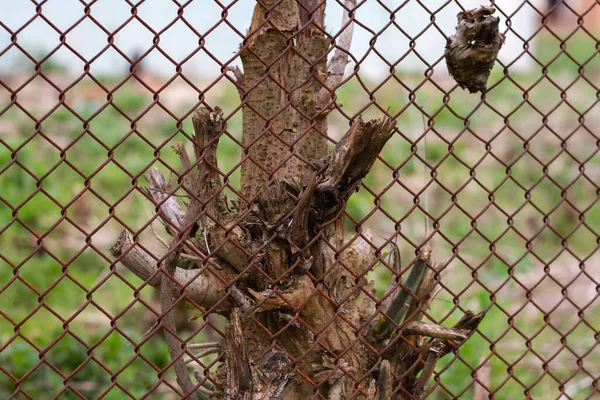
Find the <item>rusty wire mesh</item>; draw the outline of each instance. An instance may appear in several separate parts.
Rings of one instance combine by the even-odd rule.
[[[391,274],[385,246],[396,240],[405,260],[410,260],[425,238],[424,218],[435,256],[447,270],[438,299],[427,315],[439,322],[453,321],[468,308],[488,312],[476,334],[457,352],[443,359],[436,373],[434,398],[471,398],[478,385],[492,398],[596,398],[600,373],[598,304],[600,247],[600,143],[597,81],[600,73],[593,15],[600,6],[560,2],[560,19],[544,15],[558,10],[527,0],[508,13],[496,2],[505,35],[518,41],[520,49],[513,58],[498,61],[484,96],[466,94],[448,78],[441,52],[435,60],[421,56],[420,37],[433,33],[443,43],[451,32],[436,21],[443,12],[454,16],[463,4],[454,1],[438,2],[435,8],[419,0],[393,3],[377,0],[378,16],[360,14],[366,2],[359,2],[351,18],[371,41],[364,54],[350,54],[351,64],[336,95],[345,106],[329,114],[329,138],[334,144],[360,114],[375,118],[386,112],[398,121],[397,130],[346,209],[347,246],[362,239],[378,250],[381,261],[369,273],[380,297]],[[58,27],[45,12],[60,1],[32,1],[31,18],[17,22],[0,17],[0,26],[7,40],[0,57],[19,52],[25,60],[16,67],[2,72],[0,99],[1,336],[0,391],[2,398],[170,398],[179,392],[169,369],[171,365],[159,328],[144,336],[162,314],[152,288],[118,265],[108,251],[121,229],[129,230],[158,261],[167,255],[150,228],[165,236],[141,176],[153,165],[177,177],[181,172],[171,148],[178,140],[191,141],[190,114],[200,105],[223,108],[228,127],[221,140],[218,156],[225,190],[230,198],[241,202],[239,168],[247,159],[241,139],[241,107],[234,79],[227,67],[234,64],[241,50],[233,47],[230,59],[214,56],[210,49],[220,46],[220,29],[235,35],[243,46],[251,11],[242,27],[227,19],[240,1],[169,2],[175,17],[160,29],[145,20],[142,10],[153,2],[124,0],[126,14],[119,16],[119,27],[107,29],[95,16],[95,8],[103,1],[70,2],[81,9],[80,18]],[[182,339],[186,344],[219,341],[224,333],[225,320],[210,310],[182,310]],[[59,36],[57,47],[36,54],[20,39],[31,25],[42,22]],[[176,24],[183,24],[195,47],[186,57],[174,58],[159,40]],[[147,47],[134,56],[119,48],[114,39],[131,24],[140,24],[149,33]],[[94,24],[107,40],[100,48],[91,50],[69,44],[81,24]],[[108,53],[121,57],[132,68],[119,76],[94,73],[94,63]],[[220,17],[200,31],[185,11],[198,4],[219,9]],[[427,13],[429,22],[408,33],[402,23],[409,5]],[[198,54],[220,71],[207,78],[183,69]],[[525,37],[511,23],[524,8],[533,12],[535,29]],[[161,75],[143,68],[145,59],[159,53],[175,72]],[[78,60],[78,71],[65,71],[53,65],[54,56],[66,50]],[[380,43],[376,38],[392,30],[409,44],[389,57],[394,42]],[[386,66],[387,74],[370,77],[360,65],[371,56]],[[192,361],[210,379],[220,356],[213,354]],[[517,69],[516,63],[526,58],[529,66]],[[408,59],[414,64],[410,72],[403,69]],[[354,382],[358,388],[368,385],[367,380]],[[267,331],[276,346],[277,333]],[[317,399],[319,382],[313,382]]]

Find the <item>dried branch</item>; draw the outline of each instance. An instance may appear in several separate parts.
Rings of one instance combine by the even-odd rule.
[[[308,183],[298,202],[297,215],[294,216],[293,231],[294,237],[292,241],[296,251],[299,243],[307,243],[307,238],[301,230],[308,226],[305,219],[309,215],[311,225],[321,230],[321,239],[310,249],[311,253],[303,256],[313,257],[309,267],[315,277],[320,278],[328,271],[323,280],[325,287],[329,289],[335,300],[347,292],[345,288],[334,288],[344,273],[334,249],[342,245],[344,233],[344,220],[340,216],[340,212],[351,195],[356,191],[361,180],[368,172],[385,144],[393,134],[395,122],[385,116],[383,119],[364,122],[360,117],[352,126],[348,134],[339,142],[334,150],[314,163],[315,169],[308,172],[303,181]],[[310,197],[310,206],[305,208],[305,202]],[[316,189],[311,188],[316,180]],[[363,265],[354,265],[358,269]]]
[[[170,191],[170,186],[158,169],[153,168],[145,175],[150,185],[149,193],[159,206],[159,212],[169,232],[174,238],[169,248],[169,252],[158,269],[151,257],[135,244],[127,232],[123,232],[111,250],[116,257],[121,257],[124,265],[153,286],[157,286],[160,280],[160,295],[164,333],[171,359],[176,373],[177,381],[186,395],[194,392],[195,388],[187,372],[179,339],[177,335],[174,314],[174,308],[182,294],[194,299],[192,288],[201,290],[199,303],[203,304],[207,299],[205,294],[210,293],[210,300],[218,301],[221,296],[217,294],[220,287],[217,279],[199,279],[185,275],[194,274],[194,270],[184,272],[176,267],[183,249],[191,240],[195,240],[195,233],[202,225],[205,229],[205,240],[208,234],[205,216],[207,211],[215,218],[220,218],[228,213],[226,201],[221,191],[220,178],[217,167],[216,151],[219,137],[224,128],[221,109],[216,108],[214,112],[202,108],[194,113],[193,120],[195,135],[194,148],[197,161],[197,177],[182,143],[178,143],[177,149],[186,175],[191,198],[189,206],[184,214]],[[235,267],[242,268],[246,265],[244,253],[229,241],[229,232],[224,232],[213,223],[211,226],[220,238],[220,254]],[[245,305],[250,302],[241,292],[237,291],[236,301]],[[178,283],[187,284],[194,280],[182,293]],[[196,178],[190,187],[190,177]],[[156,273],[161,269],[162,275]]]
[[[304,273],[312,268],[312,262],[310,246],[308,246],[310,241],[309,230],[309,223],[310,207],[312,199],[317,183],[317,175],[313,174],[310,179],[309,183],[304,187],[299,195],[297,205],[291,223],[288,235],[288,241],[291,252],[291,256],[295,258],[291,263],[299,262],[299,268],[294,269],[297,274],[299,272]]]
[[[221,190],[221,183],[218,169],[216,153],[220,136],[225,128],[225,123],[222,118],[223,112],[216,106],[215,111],[211,111],[206,108],[202,107],[193,114],[192,118],[195,134],[193,143],[198,172],[198,178],[192,188],[191,198],[187,213],[190,217],[190,221],[203,219],[203,225],[206,225],[205,213],[210,212],[215,218],[227,213],[227,209],[224,196]]]
[[[367,390],[367,400],[375,400],[376,398],[376,380],[374,379],[372,379]]]
[[[205,342],[207,343],[192,344],[188,344],[187,347],[189,349],[197,349],[216,348],[220,348],[221,344],[220,342]]]
[[[418,398],[417,393],[422,396],[425,392],[427,384],[437,361],[447,354],[461,346],[475,330],[484,317],[484,313],[475,314],[468,310],[463,316],[453,327],[449,328],[414,321],[405,323],[403,328],[407,328],[395,336],[396,343],[389,345],[383,356],[391,361],[395,371],[402,376],[401,381],[403,392],[413,396],[401,395],[401,398]],[[420,344],[419,335],[433,337],[427,343]],[[402,336],[407,340],[396,340]],[[418,382],[417,377],[421,372],[421,377]]]
[[[184,179],[185,185],[188,191],[192,189],[194,184],[198,178],[197,170],[193,167],[189,156],[182,141],[178,141],[174,149],[175,153],[179,156],[182,167],[182,171],[184,175]]]
[[[208,383],[204,377],[201,374],[200,370],[196,369],[194,369],[193,374],[195,379],[200,385],[200,386],[197,390],[198,399],[201,400],[207,399],[215,395],[215,392],[209,388],[203,386],[208,384]]]
[[[354,18],[353,14],[356,7],[356,0],[345,0],[343,7],[344,9],[339,36],[335,47],[336,47],[334,54],[328,64],[327,77],[324,83],[324,87],[319,90],[318,97],[319,104],[327,104],[332,95],[333,91],[339,86],[343,78],[345,68],[348,63],[348,58],[350,47],[352,42],[354,25]]]
[[[216,164],[216,153],[218,138],[223,128],[220,121],[221,116],[220,111],[211,112],[204,108],[200,108],[193,116],[195,130],[194,150],[199,163],[197,167],[198,172],[190,172],[189,175],[197,178],[191,187],[192,195],[188,210],[190,218],[194,215],[194,225],[203,224],[204,234],[216,256],[239,272],[247,266],[248,258],[239,241],[241,234],[239,227],[234,227],[229,231],[224,230],[211,219],[207,218],[203,215],[203,208],[216,219],[220,220],[221,225],[226,225],[230,219],[225,197],[221,192],[220,178]],[[156,203],[161,204],[159,208],[159,214],[170,234],[174,237],[184,225],[184,213],[174,196],[168,195],[172,190],[161,171],[153,166],[145,175],[149,185],[149,192]],[[204,242],[196,237],[189,237],[188,240],[195,248],[210,252]]]
[[[159,326],[159,322],[157,321],[155,321],[150,328],[139,337],[139,338],[133,341],[136,343],[142,341],[143,341],[147,338],[153,335],[158,328]]]
[[[391,303],[393,299],[397,296],[398,292],[401,288],[401,282],[400,278],[401,270],[401,257],[399,249],[395,242],[391,242],[390,244],[391,250],[388,259],[393,268],[393,272],[386,288],[385,293],[388,297],[383,300],[381,304],[382,309],[387,309]]]
[[[404,336],[413,335],[420,335],[438,339],[442,339],[456,341],[460,341],[464,340],[469,336],[469,331],[465,330],[441,326],[436,324],[430,324],[414,321],[404,325],[402,329],[402,333]]]
[[[434,371],[436,365],[439,360],[444,354],[443,349],[444,345],[443,342],[435,342],[429,347],[425,365],[421,374],[417,382],[416,383],[413,391],[413,395],[416,399],[421,400],[426,398],[429,392],[429,390],[426,394],[428,383]]]
[[[183,391],[185,396],[195,392],[195,386],[192,382],[188,373],[183,357],[185,350],[182,349],[180,340],[177,334],[174,310],[180,296],[180,289],[176,282],[171,281],[170,277],[175,275],[180,254],[183,247],[183,243],[189,231],[183,231],[174,239],[169,253],[162,264],[163,275],[161,276],[160,293],[160,298],[163,330],[169,353],[176,375],[177,382]],[[187,213],[184,219],[184,224],[187,219]]]
[[[386,400],[391,399],[392,390],[393,382],[391,374],[391,368],[390,364],[388,360],[383,360],[381,365],[380,370],[377,381],[377,400]]]
[[[217,106],[213,112],[205,108],[201,108],[195,112],[192,118],[195,132],[194,143],[194,149],[198,165],[198,179],[194,189],[188,211],[196,217],[202,225],[208,243],[217,256],[228,262],[238,273],[248,266],[248,258],[239,240],[242,235],[241,231],[237,224],[228,229],[222,227],[232,222],[226,200],[222,190],[216,155],[219,138],[225,128],[225,123],[222,118],[223,112]],[[219,221],[218,225],[215,221]]]
[[[165,178],[161,171],[157,167],[153,167],[148,171],[144,175],[149,185],[149,193],[156,203],[160,205],[157,212],[165,224],[167,230],[172,236],[176,235],[183,222],[184,214],[179,204],[174,196],[168,195],[172,190],[169,183]]]
[[[174,309],[181,294],[177,282],[173,282],[170,277],[175,275],[179,258],[185,243],[189,237],[194,236],[194,232],[200,218],[204,199],[202,195],[207,192],[205,188],[212,188],[208,168],[199,166],[199,173],[190,204],[181,222],[181,226],[170,247],[170,251],[161,266],[163,274],[161,278],[160,291],[160,298],[163,328],[165,338],[176,375],[176,379],[185,394],[189,394],[195,391],[195,386],[192,382],[186,368],[182,350],[176,327]],[[196,130],[196,121],[194,117],[194,125]],[[200,113],[202,109],[193,116]],[[216,154],[216,145],[214,150]],[[197,158],[200,159],[197,153]]]
[[[231,314],[229,326],[227,332],[226,348],[225,348],[227,360],[227,377],[226,394],[229,399],[242,400],[252,400],[253,382],[252,373],[243,335],[240,314],[240,310],[236,307]]]
[[[435,267],[428,265],[418,289],[416,293],[416,299],[414,300],[406,313],[405,323],[413,321],[421,321],[426,310],[430,307],[432,302],[442,288],[439,284],[440,273]],[[448,271],[445,269],[444,273]]]
[[[189,364],[209,355],[219,353],[220,349],[218,348],[212,348],[197,354],[195,354],[191,357],[187,358],[184,360],[186,364]]]
[[[416,296],[417,290],[421,283],[424,274],[430,261],[431,253],[431,249],[427,244],[421,250],[418,258],[413,266],[404,286],[390,304],[386,310],[386,317],[381,318],[376,328],[376,333],[386,336],[390,335],[401,322]]]
[[[310,204],[317,185],[317,174],[312,174],[309,184],[305,186],[298,197],[297,205],[293,217],[291,227],[289,231],[289,243],[293,254],[305,248],[310,239],[308,233]]]
[[[337,368],[332,377],[328,379],[330,386],[327,399],[330,400],[340,400],[345,399],[345,392],[346,376],[344,372]],[[346,363],[343,367],[347,367]]]
[[[316,162],[318,169],[323,171],[323,178],[318,184],[313,197],[313,207],[318,213],[321,220],[338,213],[348,199],[356,190],[361,180],[369,171],[386,142],[391,138],[396,122],[386,117],[381,120],[372,120],[365,123],[361,118],[352,125],[349,133],[339,142],[331,153]]]
[[[233,73],[235,79],[234,80],[234,85],[235,85],[240,97],[240,100],[243,101],[245,94],[245,80],[244,75],[240,68],[237,66],[226,66],[225,70]]]
[[[428,382],[433,372],[436,363],[444,356],[463,344],[467,339],[477,328],[484,316],[484,313],[475,314],[469,310],[462,317],[452,328],[454,331],[464,333],[464,337],[459,340],[455,340],[443,338],[433,340],[418,350],[418,352],[413,359],[426,359],[425,366],[419,363],[412,369],[414,377],[423,369],[421,375],[412,388],[414,396],[419,399],[425,399],[430,391],[426,391]]]
[[[119,257],[122,264],[139,278],[151,286],[158,288],[161,281],[161,277],[158,271],[155,259],[138,245],[130,234],[124,230],[120,235],[111,249],[111,254],[115,257]],[[206,308],[210,308],[224,297],[225,285],[211,273],[202,272],[199,270],[188,270],[179,268],[175,268],[175,272],[172,276],[181,287],[188,285],[185,290],[185,296],[196,303]],[[225,303],[220,311],[224,311],[229,304]],[[226,277],[224,270],[219,270],[220,275]],[[216,266],[215,262],[211,262],[212,266]]]

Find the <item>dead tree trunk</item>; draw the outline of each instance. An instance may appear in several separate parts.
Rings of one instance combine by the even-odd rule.
[[[243,103],[243,159],[240,207],[232,211],[224,196],[216,158],[218,140],[225,127],[220,110],[202,108],[194,114],[194,162],[181,144],[177,148],[183,171],[176,186],[166,181],[156,168],[145,175],[149,183],[148,197],[155,201],[157,212],[173,238],[167,255],[157,262],[125,231],[111,249],[115,258],[151,286],[161,290],[162,323],[182,395],[193,399],[196,394],[228,399],[290,399],[321,398],[404,399],[425,397],[434,366],[441,357],[457,348],[475,330],[483,315],[468,313],[452,328],[420,322],[434,295],[440,274],[432,266],[430,247],[423,246],[404,285],[391,281],[384,299],[378,299],[364,274],[379,262],[372,247],[361,241],[344,246],[343,213],[347,199],[354,193],[396,127],[389,118],[365,122],[358,119],[331,152],[327,151],[327,111],[335,106],[333,90],[340,84],[351,39],[354,1],[346,1],[347,10],[334,48],[324,29],[324,2],[313,0],[263,0],[256,5],[252,21],[241,55],[245,73],[236,70],[237,83]],[[225,336],[219,345],[221,362],[215,376],[195,376],[202,384],[192,384],[182,356],[198,359],[193,346],[178,339],[171,313],[176,304],[185,300],[207,313],[221,313],[231,320]],[[184,210],[173,194],[182,187],[191,199]],[[175,266],[181,257],[192,261],[189,270]],[[400,258],[394,257],[397,270]]]

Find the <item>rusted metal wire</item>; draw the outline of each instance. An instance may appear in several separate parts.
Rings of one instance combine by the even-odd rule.
[[[600,196],[598,109],[597,36],[590,21],[600,4],[578,5],[573,1],[559,2],[576,24],[557,28],[550,9],[525,0],[509,14],[500,2],[492,2],[503,22],[505,35],[522,41],[522,52],[514,59],[497,65],[495,78],[484,94],[472,97],[467,110],[455,110],[464,95],[446,74],[442,53],[433,63],[420,54],[417,43],[427,33],[436,32],[444,42],[449,36],[438,20],[450,5],[465,9],[461,1],[436,2],[436,8],[421,0],[394,3],[376,0],[387,21],[375,30],[359,12],[365,2],[337,2],[341,8],[353,7],[346,21],[372,37],[365,55],[349,53],[351,65],[338,86],[323,88],[340,99],[339,87],[353,87],[357,105],[331,103],[331,117],[340,125],[352,124],[361,114],[378,112],[400,121],[406,115],[418,115],[419,124],[399,125],[393,138],[404,145],[401,156],[379,155],[374,179],[361,182],[360,191],[369,204],[359,212],[341,209],[352,233],[341,247],[327,243],[337,256],[359,242],[371,247],[378,258],[363,275],[354,275],[358,292],[378,305],[380,312],[361,326],[353,326],[358,340],[377,358],[382,356],[359,333],[384,312],[381,306],[394,292],[378,294],[358,281],[391,275],[406,278],[410,263],[398,269],[385,257],[389,244],[400,240],[405,260],[429,241],[445,259],[439,266],[442,305],[424,313],[431,321],[444,322],[473,302],[494,321],[476,331],[477,354],[454,351],[434,373],[434,389],[440,398],[507,398],[517,392],[526,398],[540,398],[540,390],[555,399],[593,398],[599,394],[600,362],[597,356],[599,296]],[[64,30],[43,11],[53,0],[31,1],[36,11],[18,28],[0,17],[0,31],[11,38],[0,57],[18,51],[33,65],[33,71],[14,70],[0,76],[2,91],[0,107],[0,187],[2,280],[0,284],[0,351],[13,360],[0,363],[0,392],[11,398],[37,398],[33,391],[45,388],[47,397],[100,398],[115,389],[123,398],[153,398],[168,393],[183,394],[166,372],[174,362],[158,363],[143,351],[165,326],[161,319],[177,305],[165,310],[146,293],[152,279],[137,284],[117,266],[123,256],[111,257],[106,237],[126,229],[140,248],[159,264],[167,259],[164,249],[144,247],[152,226],[159,227],[160,215],[148,216],[162,206],[145,188],[143,175],[153,164],[176,176],[170,194],[191,194],[178,166],[164,156],[178,139],[195,140],[184,124],[199,105],[216,108],[210,92],[227,83],[240,97],[224,113],[222,139],[229,141],[241,158],[218,172],[224,184],[218,190],[246,205],[252,203],[234,182],[241,164],[255,161],[235,130],[248,93],[261,84],[243,85],[241,71],[232,64],[248,46],[250,33],[232,23],[227,15],[237,2],[209,1],[222,9],[221,18],[203,32],[184,13],[192,1],[172,1],[178,10],[175,18],[161,29],[155,29],[139,12],[145,1],[125,1],[131,12],[115,30],[105,27],[93,13],[98,0],[79,1],[83,14]],[[313,334],[315,346],[339,361],[350,349],[335,353],[321,337],[334,320],[316,331],[300,317],[300,310],[315,296],[340,306],[320,287],[332,270],[312,279],[318,289],[299,304],[291,304],[276,286],[301,263],[297,261],[276,280],[256,265],[256,259],[276,238],[275,234],[257,249],[238,248],[249,261],[234,279],[224,279],[211,262],[221,247],[182,242],[204,266],[193,272],[214,276],[232,297],[239,296],[235,286],[245,274],[255,273],[270,282],[274,297],[295,311],[286,327],[274,333],[258,319],[251,321],[271,339],[271,350],[281,351],[277,338],[291,325],[301,326]],[[215,316],[229,296],[206,309],[182,294],[191,281],[181,289],[179,299],[201,314],[180,339],[203,393],[211,393],[215,367],[224,357],[216,342],[225,337],[224,324]],[[59,44],[41,57],[30,54],[21,39],[23,31],[41,20],[59,35]],[[92,57],[84,57],[67,39],[81,23],[92,23],[106,35],[107,43]],[[199,47],[179,61],[160,45],[161,36],[177,23],[185,25]],[[115,44],[115,37],[131,23],[140,24],[155,38],[149,48],[133,58]],[[349,399],[366,397],[373,370],[359,379],[341,366],[317,383],[299,369],[294,373],[314,386],[314,398],[324,398],[319,391],[340,370],[356,389]],[[209,52],[210,34],[225,26],[238,36],[242,46],[226,61]],[[92,72],[93,62],[113,51],[131,65],[129,73],[108,80]],[[83,71],[64,79],[44,69],[53,55],[66,49],[83,63]],[[183,65],[199,53],[211,59],[221,71],[208,83],[183,72]],[[376,42],[388,29],[400,32],[409,42],[408,50],[388,60]],[[131,357],[116,366],[100,355],[113,334],[124,339]],[[153,51],[171,62],[176,73],[160,80],[140,67]],[[411,35],[403,27],[403,12],[409,3],[418,4],[431,20]],[[168,90],[179,82],[194,92],[192,106],[174,108],[166,99]],[[125,122],[126,131],[109,140],[96,123],[106,111]],[[66,339],[81,350],[82,358],[67,369],[52,352]],[[149,377],[143,389],[135,391],[121,382],[126,370],[142,363]],[[377,56],[389,69],[387,75],[368,80],[360,69],[369,54]],[[533,9],[537,26],[527,38],[511,22],[523,8]],[[32,279],[31,266],[40,260],[60,267],[49,283]],[[43,86],[53,90],[51,105],[42,113],[26,94]],[[585,56],[573,53],[566,44],[577,34],[595,43],[593,52]],[[68,196],[48,184],[66,169],[76,178]],[[126,146],[131,140],[146,148],[142,164],[133,168],[120,151],[136,153]],[[132,88],[148,101],[133,112],[117,96]],[[104,191],[111,185],[97,183],[107,174],[124,174],[127,181],[115,194]],[[414,56],[424,66],[422,75],[403,77],[402,63]],[[90,162],[74,155],[83,139],[102,153]],[[532,49],[540,37],[558,41],[557,51],[541,56]],[[39,196],[55,211],[52,222],[39,212],[27,217]],[[57,133],[56,116],[63,112],[78,125],[68,133]],[[58,323],[58,333],[46,334],[44,325],[33,330],[28,322],[39,324],[41,313]],[[95,368],[108,377],[104,386],[80,377],[85,368]],[[291,100],[267,117],[254,110],[266,123],[263,135],[273,134],[269,121],[293,106]],[[394,108],[381,99],[390,86],[406,101]],[[523,78],[513,64],[527,58],[536,72]],[[169,125],[168,133],[149,135],[159,113]],[[118,286],[125,296],[114,309],[104,297]],[[202,216],[227,233],[230,245],[232,227],[206,212]],[[52,296],[64,284],[72,289],[62,308]],[[58,376],[58,387],[47,388],[40,371]],[[27,346],[38,358],[24,362],[16,347]],[[1,299],[18,299],[15,290],[36,301],[13,305]],[[83,280],[81,268],[97,268],[97,281]],[[422,89],[442,100],[432,105],[418,97]],[[150,319],[139,326],[127,322],[129,312]],[[19,195],[9,192],[28,181],[33,191]],[[552,91],[555,101],[544,104],[537,90]],[[144,202],[147,218],[127,214]],[[35,161],[51,153],[55,156],[40,170]],[[574,75],[554,71],[562,63],[570,64]],[[431,225],[424,236],[418,223],[424,215]],[[296,143],[286,143],[292,157],[311,163],[293,150]],[[515,97],[493,96],[509,85]],[[86,112],[79,104],[91,98],[97,105]],[[307,61],[292,45],[288,32],[278,32],[291,42],[288,49]],[[92,309],[96,320],[78,327]],[[342,30],[328,34],[333,44],[342,37]],[[449,178],[448,163],[463,172]],[[296,366],[309,354],[288,357]],[[239,224],[251,213],[249,209],[236,216]],[[460,386],[444,376],[463,376]],[[485,176],[492,163],[499,176]],[[451,135],[441,118],[452,119]],[[340,137],[319,132],[334,144]],[[418,150],[429,137],[429,153]],[[470,195],[486,200],[476,204],[466,199]],[[304,115],[314,131],[316,117]],[[428,175],[423,186],[421,172],[424,165]],[[340,311],[334,317],[352,324]],[[257,309],[266,304],[266,297],[255,304]],[[262,167],[272,180],[275,172]],[[324,231],[335,218],[319,227]],[[341,260],[340,267],[354,274]],[[197,344],[200,337],[212,343]],[[181,226],[165,226],[177,232]],[[341,45],[338,56],[348,49]]]

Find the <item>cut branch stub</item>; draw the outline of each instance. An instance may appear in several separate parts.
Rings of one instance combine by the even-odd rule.
[[[237,66],[228,66],[224,69],[233,73],[235,80],[234,78],[234,83],[238,92],[241,101],[245,100],[244,99],[245,93],[244,75],[240,68]]]
[[[227,206],[227,201],[223,193],[216,155],[219,139],[225,128],[222,111],[217,107],[212,111],[202,107],[193,114],[193,123],[195,132],[194,141],[194,149],[198,171],[198,178],[195,185],[192,189],[191,198],[187,213],[191,218],[185,222],[199,221],[206,241],[209,245],[208,252],[214,251],[217,256],[225,261],[239,272],[248,266],[248,258],[241,243],[242,232],[239,226],[231,224],[234,219],[231,215]]]
[[[499,18],[490,17],[496,10],[492,7],[480,7],[479,9],[459,13],[456,33],[449,38],[446,46],[445,57],[449,72],[460,86],[467,89],[472,93],[479,91],[483,93],[487,86],[487,81],[505,37],[499,33]]]
[[[225,128],[225,124],[222,118],[223,114],[219,107],[215,107],[214,112],[202,107],[193,114],[192,119],[195,133],[194,138],[194,149],[198,171],[198,177],[192,188],[191,201],[188,209],[188,213],[200,215],[204,206],[210,214],[216,217],[227,213],[226,201],[221,189],[221,184],[216,155],[219,139]]]
[[[313,199],[317,202],[314,208],[320,209],[322,217],[337,213],[351,195],[357,188],[360,181],[369,171],[386,142],[390,139],[397,123],[386,116],[382,119],[365,122],[360,118],[353,124],[348,134],[337,144],[335,149],[327,156],[316,162],[317,168],[324,170],[322,179],[317,186]]]

